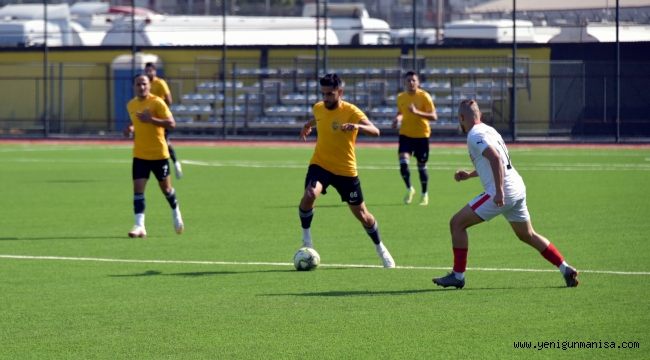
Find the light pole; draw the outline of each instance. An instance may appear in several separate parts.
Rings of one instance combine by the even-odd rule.
[[[512,30],[513,34],[512,43],[512,76],[511,80],[512,84],[511,107],[510,111],[511,113],[511,121],[512,141],[516,143],[517,123],[516,117],[517,105],[517,92],[516,75],[517,71],[516,62],[517,52],[516,29],[516,0],[513,0],[512,21]]]

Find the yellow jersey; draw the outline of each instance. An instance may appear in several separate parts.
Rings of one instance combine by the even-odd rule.
[[[164,79],[158,77],[154,77],[154,78],[151,82],[151,86],[150,93],[164,99],[166,95],[171,93],[169,88],[168,85]]]
[[[127,103],[127,110],[134,128],[134,136],[133,157],[145,160],[158,160],[167,159],[170,157],[166,140],[165,139],[165,128],[148,123],[144,123],[137,118],[136,113],[148,110],[153,117],[161,119],[168,119],[172,117],[171,112],[167,106],[161,98],[150,93],[145,99],[135,97]]]
[[[342,124],[349,123],[357,124],[367,117],[359,108],[352,104],[341,100],[339,107],[333,110],[327,109],[322,101],[317,103],[313,107],[313,113],[316,121],[317,139],[315,149],[310,164],[315,164],[336,175],[352,177],[357,176],[356,156],[354,148],[359,129],[351,131],[342,131],[340,128]]]
[[[397,99],[397,104],[398,112],[403,115],[399,134],[413,138],[429,138],[430,134],[430,127],[428,119],[417,115],[411,112],[409,109],[410,104],[414,104],[417,109],[424,112],[433,112],[435,109],[431,96],[425,91],[421,89],[416,89],[415,93],[411,94],[407,91],[399,93]]]

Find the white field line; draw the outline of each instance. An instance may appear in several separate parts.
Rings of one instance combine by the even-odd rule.
[[[557,163],[537,163],[535,164],[519,166],[516,168],[523,171],[650,171],[650,164],[646,163],[616,163],[612,164],[596,163],[571,163],[567,164]],[[308,163],[303,161],[299,162],[285,161],[286,162],[270,161],[252,161],[248,160],[232,161],[211,161],[189,160],[185,159],[180,161],[186,165],[214,167],[261,168],[259,169],[270,168],[306,169]],[[65,158],[51,159],[29,158],[13,158],[2,160],[4,162],[43,163],[96,163],[101,162],[105,163],[122,164],[131,163],[131,159],[77,159]],[[455,170],[461,168],[471,168],[471,163],[441,162],[429,161],[428,166],[431,169],[446,170]],[[357,169],[364,170],[386,170],[393,171],[399,167],[395,164],[380,164],[376,165],[359,165]]]
[[[286,267],[293,266],[293,263],[271,262],[248,262],[226,261],[210,261],[188,260],[130,259],[99,258],[87,257],[39,256],[0,254],[0,258],[5,259],[30,260],[80,261],[97,262],[131,263],[144,264],[165,264],[210,265],[251,266],[273,266]],[[470,267],[467,270],[474,271],[511,272],[556,272],[559,270],[553,269],[532,269],[510,268],[492,268]],[[587,270],[579,269],[579,273],[585,273],[615,275],[641,275],[645,276],[650,275],[650,272],[644,271],[633,271]],[[320,267],[347,268],[382,268],[382,266],[376,265],[350,264],[321,264]],[[434,266],[397,266],[396,269],[415,270],[449,270],[449,266],[444,267]]]
[[[36,152],[42,152],[44,153],[62,151],[75,151],[75,152],[101,149],[107,150],[122,149],[127,149],[132,148],[132,145],[92,145],[92,149],[90,145],[86,146],[73,146],[69,147],[65,146],[38,146],[34,147],[27,145],[19,147],[13,148],[15,147],[0,147],[0,153],[13,153]]]
[[[518,167],[518,169],[531,171],[536,170],[554,170],[577,171],[612,171],[631,170],[650,171],[650,164],[609,164],[587,163],[562,164],[550,163],[541,163],[539,164]],[[307,165],[303,163],[279,163],[257,162],[244,161],[236,162],[182,160],[180,160],[184,164],[213,167],[232,167],[255,168],[305,168]],[[430,161],[427,167],[435,169],[456,169],[471,166],[471,164],[450,163]],[[398,168],[397,165],[361,165],[357,167],[361,170],[394,170]]]
[[[544,148],[509,145],[512,154],[524,154],[525,156],[544,157],[569,157],[578,155],[584,157],[636,157],[643,156],[649,151],[645,148],[641,148],[635,150],[622,148],[620,152],[615,148],[606,148],[601,151],[597,146],[591,148],[587,147],[574,149],[570,147],[566,148]],[[102,144],[54,145],[35,145],[27,144],[11,146],[0,146],[0,153],[42,152],[47,153],[61,151],[65,151],[84,152],[89,150],[104,149],[108,150],[117,149],[131,149],[133,145],[129,143],[123,144]],[[468,150],[464,147],[441,147],[432,145],[431,154],[448,155],[466,155]],[[290,148],[292,146],[272,145],[267,146],[256,146],[257,149],[268,149],[273,150]],[[387,147],[383,149],[392,151],[393,147]],[[644,161],[650,161],[650,158],[645,157]],[[394,145],[395,149],[397,144],[395,141]],[[180,147],[187,145],[177,145]]]

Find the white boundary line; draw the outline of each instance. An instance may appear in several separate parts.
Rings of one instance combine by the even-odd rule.
[[[650,164],[644,163],[610,164],[600,163],[536,163],[534,164],[518,166],[517,169],[524,171],[650,171]],[[180,162],[186,165],[212,167],[225,167],[259,169],[302,169],[307,167],[306,162],[290,161],[285,162],[269,161],[252,161],[248,160],[232,161],[205,161],[186,159],[182,159]],[[125,164],[131,163],[131,159],[70,159],[72,158],[60,159],[20,158],[13,158],[7,161],[22,163],[95,163]],[[441,170],[451,170],[470,166],[465,162],[441,162],[429,161],[429,167]],[[392,164],[379,164],[375,165],[362,165],[358,166],[358,170],[384,170],[395,171],[399,166]]]
[[[187,264],[210,265],[259,266],[257,265],[271,266],[280,266],[284,267],[294,265],[290,263],[270,262],[247,262],[225,261],[174,260],[162,260],[152,259],[148,260],[136,259],[121,259],[105,258],[83,257],[43,256],[20,255],[0,254],[0,258],[6,259],[29,260],[47,260],[70,261],[104,262],[127,263],[134,263],[145,264],[149,263],[162,264]],[[556,269],[533,269],[511,268],[478,268],[469,267],[468,270],[475,271],[510,272],[556,272]],[[580,273],[604,274],[613,275],[640,275],[645,276],[650,275],[650,272],[644,271],[620,271],[598,270],[579,270]],[[321,264],[320,267],[369,268],[382,268],[382,266],[376,265],[348,264]],[[421,270],[449,270],[449,266],[445,267],[421,266],[397,266],[396,269]]]
[[[641,163],[619,164],[583,163],[570,163],[566,164],[556,163],[536,163],[538,164],[524,165],[517,168],[521,170],[538,171],[611,171],[629,170],[630,171],[650,171],[650,164]],[[263,161],[206,161],[190,160],[182,159],[181,163],[190,165],[212,167],[230,167],[253,168],[304,168],[305,164],[301,162],[287,162],[283,163]],[[430,161],[428,166],[438,169],[456,169],[460,167],[467,167],[467,164],[463,163],[440,162]],[[357,169],[364,170],[393,170],[398,169],[398,165],[360,165]]]

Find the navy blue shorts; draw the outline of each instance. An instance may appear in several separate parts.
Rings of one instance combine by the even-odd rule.
[[[419,163],[425,163],[428,161],[429,153],[429,138],[411,138],[400,134],[399,139],[398,153],[407,153],[415,157]]]
[[[327,187],[331,185],[337,190],[341,198],[341,201],[346,202],[351,205],[359,205],[364,202],[359,178],[357,176],[349,177],[336,175],[328,171],[317,165],[313,164],[309,166],[305,181],[305,188],[308,186],[314,186],[316,182],[320,182],[323,187],[322,194],[326,194]]]
[[[132,176],[133,180],[140,179],[149,179],[151,171],[152,172],[158,181],[163,181],[170,173],[170,169],[168,159],[158,160],[145,160],[137,158],[133,158],[132,169]]]

